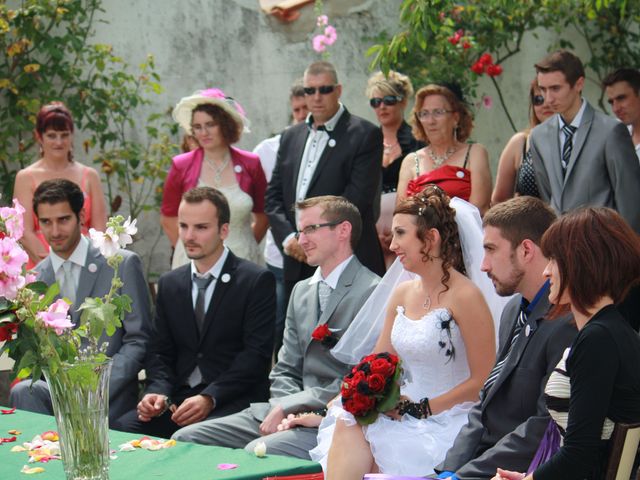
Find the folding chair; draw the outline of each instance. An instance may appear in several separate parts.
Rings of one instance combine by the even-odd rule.
[[[640,441],[640,423],[629,424],[617,423],[614,428],[612,436],[610,440],[609,455],[607,462],[605,480],[630,480]]]

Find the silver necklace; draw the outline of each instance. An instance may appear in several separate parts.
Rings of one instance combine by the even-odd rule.
[[[454,146],[447,149],[443,155],[436,154],[430,145],[427,150],[432,161],[435,167],[438,168],[444,164],[457,150]]]
[[[392,144],[388,144],[384,142],[383,143],[383,151],[384,155],[389,155],[392,151],[398,144],[397,140],[396,142]]]
[[[214,176],[214,182],[217,186],[221,184],[221,179],[223,171],[225,170],[230,161],[230,154],[226,153],[223,161],[220,166],[217,166],[214,161],[205,155],[205,159],[207,164],[213,170]]]

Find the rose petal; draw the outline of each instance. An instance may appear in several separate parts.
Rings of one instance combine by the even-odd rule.
[[[45,472],[45,469],[41,467],[29,467],[28,465],[24,465],[21,471],[21,473],[30,474],[34,474],[41,473]]]
[[[223,463],[219,464],[218,463],[217,468],[220,470],[229,470],[237,468],[238,466],[237,464]]]
[[[16,436],[11,436],[13,437],[4,438],[0,438],[0,444],[4,443],[8,443],[15,442],[17,438]]]
[[[15,435],[19,435],[23,432],[13,429],[8,431],[8,434]]]
[[[134,451],[137,449],[132,444],[128,442],[120,445],[119,448],[120,451]]]
[[[15,445],[17,446],[12,447],[10,451],[13,452],[23,452],[28,450],[24,447],[19,445]]]
[[[8,409],[0,409],[0,413],[2,413],[4,415],[9,414],[13,414],[16,410],[15,406],[14,408]]]

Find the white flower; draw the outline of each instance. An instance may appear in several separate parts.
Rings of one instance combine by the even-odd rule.
[[[138,230],[136,226],[137,218],[132,221],[130,215],[122,226],[123,231],[118,238],[118,242],[121,248],[125,248],[125,247],[133,242],[132,236],[136,234]]]
[[[102,255],[107,258],[114,256],[117,252],[119,248],[119,237],[114,231],[112,227],[108,227],[106,232],[101,232],[91,228],[89,233],[92,243],[95,248],[99,249]]]
[[[261,458],[266,456],[267,447],[266,446],[265,442],[259,442],[255,445],[254,449],[254,453],[257,457]]]

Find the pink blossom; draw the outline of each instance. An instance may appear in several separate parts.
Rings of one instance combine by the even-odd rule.
[[[52,304],[46,312],[38,312],[36,317],[40,320],[48,327],[54,329],[57,335],[61,335],[65,329],[71,328],[74,326],[68,314],[69,304],[62,299],[59,299]]]
[[[216,88],[208,88],[210,89],[201,90],[199,93],[203,96],[212,98],[216,98],[225,99],[226,97],[225,93],[220,89]]]
[[[333,44],[336,41],[337,37],[337,33],[335,27],[328,25],[325,29],[324,31],[325,39],[324,43],[328,46]]]
[[[9,237],[0,239],[0,275],[3,274],[10,277],[14,277],[21,274],[23,266],[28,260],[28,256],[25,251],[21,248],[16,239]]]
[[[30,271],[26,273],[25,278],[25,283],[28,284],[35,282],[37,279],[37,275],[34,273]]]
[[[328,25],[328,19],[327,15],[321,15],[317,17],[317,26],[320,27],[327,25]]]
[[[313,37],[312,43],[314,51],[319,52],[317,53],[324,52],[326,49],[326,43],[325,45],[326,37],[323,35],[317,35]]]
[[[23,235],[24,230],[23,221],[23,215],[25,210],[15,197],[13,200],[14,207],[4,207],[0,208],[0,218],[4,221],[8,234],[16,240],[19,240]]]
[[[25,279],[22,275],[12,276],[8,276],[0,271],[0,297],[4,297],[8,300],[15,300],[18,292],[21,288],[25,286]]]
[[[487,95],[482,98],[483,107],[486,109],[491,109],[493,105],[493,100],[491,96],[490,96]]]

